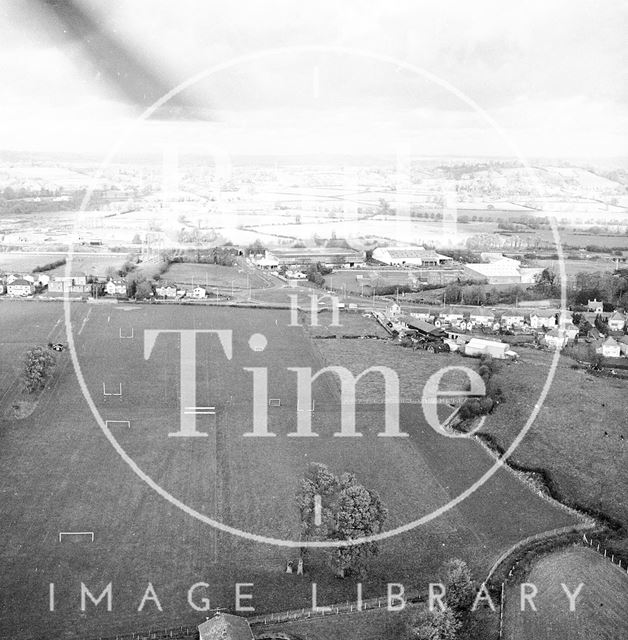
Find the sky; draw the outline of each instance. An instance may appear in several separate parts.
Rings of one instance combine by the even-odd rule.
[[[627,3],[554,0],[519,2],[484,0],[457,2],[320,0],[316,2],[179,0],[4,0],[0,5],[0,150],[104,153],[118,140],[123,149],[152,151],[167,147],[210,154],[389,153],[412,156],[447,155],[597,158],[628,155]],[[199,79],[164,103],[142,123],[136,121],[156,100],[197,75]]]

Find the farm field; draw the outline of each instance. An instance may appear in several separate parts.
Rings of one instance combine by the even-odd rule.
[[[564,499],[590,510],[602,512],[628,527],[628,499],[625,488],[628,484],[628,470],[625,465],[628,430],[626,419],[626,380],[592,376],[584,370],[571,368],[573,361],[566,357],[561,357],[549,393],[535,422],[513,455],[511,460],[523,466],[545,469],[554,487]],[[502,447],[507,448],[525,423],[546,379],[552,355],[548,352],[519,348],[520,362],[512,367],[502,367],[497,375],[507,399],[495,413],[489,416],[483,428]]]
[[[66,253],[18,253],[0,252],[0,272],[19,272],[30,273],[35,268],[67,257]],[[86,255],[74,255],[72,259],[72,273],[82,272],[88,275],[95,275],[104,276],[108,267],[120,268],[126,259],[126,254],[119,254],[103,255],[95,253]],[[44,272],[48,275],[65,275],[66,265]]]
[[[405,439],[375,437],[381,429],[383,407],[374,396],[357,408],[357,424],[364,437],[353,439],[331,438],[339,426],[337,386],[322,377],[313,386],[313,430],[321,435],[313,439],[286,438],[295,426],[295,376],[286,367],[322,368],[324,361],[301,327],[289,327],[289,311],[196,307],[179,308],[157,305],[92,305],[73,303],[74,339],[83,379],[104,419],[130,421],[111,425],[111,434],[137,466],[171,495],[200,512],[245,531],[285,539],[297,539],[299,525],[293,497],[299,479],[310,461],[325,462],[334,472],[354,471],[363,484],[378,491],[389,510],[388,530],[425,515],[461,493],[493,464],[485,451],[470,440],[442,438],[424,423],[418,404],[401,405],[401,425],[411,436]],[[256,613],[311,606],[311,582],[318,583],[319,605],[355,598],[355,580],[336,580],[321,552],[312,551],[303,577],[284,573],[286,560],[295,558],[297,551],[221,533],[184,513],[145,484],[116,452],[96,423],[81,392],[67,352],[60,354],[56,373],[33,414],[21,421],[0,420],[3,517],[0,541],[1,638],[84,637],[199,623],[208,614],[192,610],[186,600],[188,588],[200,580],[210,585],[197,594],[209,596],[212,607],[233,608],[236,582],[252,583]],[[577,523],[571,515],[540,498],[503,469],[469,498],[426,525],[384,541],[364,583],[364,598],[384,594],[387,582],[402,582],[409,588],[424,588],[445,560],[455,555],[466,560],[480,580],[499,553],[530,534]],[[34,344],[64,339],[63,306],[54,302],[2,302],[3,333],[0,343],[0,414],[10,400],[24,351]],[[199,416],[199,430],[209,434],[206,438],[169,438],[179,427],[179,349],[176,336],[160,335],[149,359],[144,359],[142,333],[145,329],[233,329],[233,359],[228,362],[214,336],[197,338],[197,405],[217,407],[217,416]],[[242,438],[252,428],[251,374],[241,367],[268,367],[270,397],[282,397],[282,406],[269,408],[269,426],[276,438]],[[113,612],[89,604],[86,613],[80,610],[81,581],[96,595],[112,582]],[[149,601],[141,612],[137,610],[149,582],[153,585],[163,608],[161,612]],[[256,331],[265,334],[269,347],[259,353],[249,350],[248,339]],[[94,531],[94,541],[57,538],[60,531]],[[411,374],[420,388],[430,370],[418,368]],[[50,582],[55,583],[55,612],[48,611]],[[369,349],[379,341],[344,340]],[[103,396],[103,383],[110,394],[121,388],[122,396]],[[371,353],[373,365],[382,354]]]
[[[446,283],[457,278],[461,272],[456,269],[428,269],[412,268],[395,270],[385,268],[379,269],[373,268],[371,269],[347,270],[337,271],[325,277],[325,284],[336,291],[343,292],[370,295],[374,288],[379,290],[383,287],[408,286],[416,285],[422,282],[428,282],[432,284]]]
[[[628,618],[625,613],[628,602],[628,575],[595,551],[576,546],[541,558],[534,564],[525,581],[534,584],[539,590],[534,602],[539,611],[520,611],[520,588],[518,583],[507,587],[504,620],[504,639],[509,640],[587,640],[597,639],[620,640],[628,636]],[[575,612],[569,612],[569,603],[560,583],[566,584],[572,594],[581,582],[583,586],[577,599]]]
[[[566,274],[568,278],[573,277],[580,272],[585,272],[589,273],[596,272],[611,272],[615,270],[615,263],[609,258],[602,258],[598,260],[579,260],[565,259],[564,262]],[[559,274],[559,262],[556,260],[544,260],[538,259],[533,261],[532,266],[551,269],[557,274]]]
[[[567,246],[571,247],[584,248],[588,245],[594,245],[611,248],[620,248],[625,251],[628,250],[628,236],[620,233],[607,235],[599,234],[583,234],[564,231],[560,231],[560,238],[563,249]],[[539,237],[550,242],[554,242],[551,230],[539,230],[534,233]]]

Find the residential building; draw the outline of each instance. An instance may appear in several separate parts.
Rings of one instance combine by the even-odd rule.
[[[603,313],[603,302],[596,299],[592,300],[588,300],[587,307],[588,311],[597,314]]]
[[[614,331],[623,331],[626,325],[626,316],[622,312],[616,311],[608,318],[608,326],[609,330]]]
[[[579,333],[579,328],[571,322],[565,322],[560,324],[560,330],[562,330],[568,341],[573,341]]]
[[[439,313],[438,317],[441,321],[441,325],[442,324],[460,325],[464,320],[464,314],[458,311],[449,309],[449,311],[443,311]]]
[[[628,335],[622,335],[616,339],[619,345],[621,355],[625,357],[628,356]]]
[[[426,311],[422,312],[409,312],[411,313],[409,315],[413,318],[424,321],[429,323],[433,320],[433,316],[429,311]]]
[[[554,328],[543,336],[543,340],[548,347],[555,349],[561,349],[567,344],[568,340],[566,333],[556,328]]]
[[[75,276],[53,276],[48,283],[48,288],[49,292],[74,293],[86,293],[91,291],[91,284],[87,284],[87,277],[83,274],[79,274]]]
[[[469,321],[471,325],[480,326],[486,326],[490,327],[494,324],[495,320],[495,316],[493,312],[482,310],[470,312]]]
[[[192,297],[196,299],[203,299],[207,297],[207,291],[204,287],[198,286],[192,290]]]
[[[34,287],[32,283],[27,280],[23,279],[13,279],[7,286],[7,292],[9,296],[16,297],[24,297],[32,295],[34,291]]]
[[[535,310],[530,315],[530,326],[534,329],[545,328],[543,329],[553,328],[557,325],[555,312],[546,310]]]
[[[609,336],[603,343],[599,349],[595,351],[605,357],[620,357],[621,353],[620,345],[614,338]]]
[[[127,291],[126,282],[123,280],[119,280],[109,279],[105,286],[105,290],[106,294],[114,296],[127,296]]]
[[[160,298],[173,299],[177,297],[178,293],[176,286],[172,285],[163,284],[155,288],[156,296]]]
[[[525,319],[524,315],[518,311],[507,311],[502,314],[501,319],[501,324],[508,328],[517,327],[523,326]]]

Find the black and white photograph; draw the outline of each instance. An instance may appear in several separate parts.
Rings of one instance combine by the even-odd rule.
[[[627,640],[628,629],[628,3],[572,1],[280,0],[0,0],[0,640]]]

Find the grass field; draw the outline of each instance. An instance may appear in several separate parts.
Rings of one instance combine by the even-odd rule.
[[[177,284],[186,285],[198,285],[229,290],[232,286],[236,290],[248,288],[249,284],[254,289],[266,286],[265,280],[255,272],[249,273],[247,279],[247,272],[238,267],[231,267],[213,264],[189,263],[173,263],[161,278]]]
[[[504,639],[512,640],[622,640],[628,637],[628,576],[593,550],[575,547],[540,558],[533,566],[525,581],[533,583],[539,591],[534,601],[538,609],[536,613],[528,607],[525,612],[520,611],[520,584],[510,585],[506,591],[506,602],[504,620]],[[560,583],[566,584],[572,594],[580,583],[584,585],[576,600],[574,613],[569,611],[569,603]]]
[[[129,420],[132,427],[112,426],[114,436],[139,467],[174,496],[199,511],[249,532],[295,539],[299,520],[292,500],[299,479],[310,461],[326,462],[335,472],[353,471],[366,486],[376,489],[389,509],[388,529],[426,514],[462,492],[493,463],[473,441],[444,439],[425,425],[418,404],[401,405],[401,426],[411,434],[409,439],[379,439],[383,408],[374,396],[358,408],[359,439],[330,438],[339,427],[337,386],[322,378],[314,384],[313,428],[321,437],[310,439],[286,438],[295,425],[295,378],[286,366],[322,367],[324,360],[301,327],[289,327],[289,312],[216,308],[75,304],[72,312],[77,352],[88,388],[105,420]],[[147,487],[114,451],[94,421],[79,388],[67,353],[62,353],[53,379],[32,415],[22,421],[0,421],[3,516],[1,528],[0,638],[78,637],[202,622],[206,614],[191,610],[185,598],[193,583],[207,581],[211,607],[233,607],[235,582],[252,582],[256,612],[311,606],[311,581],[319,584],[319,605],[355,598],[355,580],[336,580],[321,555],[313,552],[304,577],[284,574],[285,561],[296,556],[295,550],[257,543],[220,533],[183,513]],[[571,516],[542,500],[510,474],[500,471],[470,498],[431,523],[383,542],[364,585],[364,598],[383,594],[387,581],[402,582],[410,588],[425,588],[444,560],[455,555],[466,559],[479,579],[504,550],[522,538],[538,532],[575,523]],[[179,349],[175,336],[160,336],[149,360],[143,358],[142,331],[148,328],[233,329],[233,361],[226,361],[215,338],[198,338],[197,405],[216,405],[218,415],[199,418],[208,438],[188,439],[167,437],[179,424]],[[23,352],[33,344],[65,339],[60,303],[4,302],[1,308],[4,332],[0,341],[0,408],[12,399]],[[251,375],[241,367],[268,366],[270,397],[282,397],[282,407],[270,410],[269,423],[277,438],[242,438],[251,428]],[[96,595],[111,581],[114,601],[113,614],[90,605],[86,612],[79,611],[81,581]],[[149,581],[153,584],[164,610],[159,613],[150,601],[142,612],[136,611]],[[59,531],[95,531],[95,542],[58,540]],[[270,347],[254,354],[248,347],[248,337],[256,331],[266,334]],[[382,355],[369,350],[379,341],[344,340],[362,348],[371,365]],[[411,378],[420,388],[431,368],[420,358]],[[56,611],[48,611],[48,583],[55,582]],[[103,381],[111,390],[122,384],[123,397],[102,396]],[[135,339],[120,339],[119,332],[128,335],[132,327]],[[390,346],[391,355],[403,350]]]
[[[55,253],[49,254],[45,253],[29,254],[0,252],[0,273],[7,272],[29,273],[35,268],[65,258],[66,254]],[[87,275],[95,275],[104,276],[108,267],[120,268],[126,259],[126,254],[120,254],[102,255],[95,254],[91,255],[73,255],[71,273],[83,272]],[[65,275],[66,265],[44,272],[48,275]]]
[[[628,497],[625,490],[628,485],[628,469],[625,464],[628,438],[628,424],[626,420],[626,382],[618,379],[593,377],[583,370],[571,368],[573,361],[565,357],[560,359],[550,391],[534,424],[511,458],[523,466],[545,469],[564,498],[586,508],[604,513],[628,526]],[[497,375],[506,394],[506,401],[486,422],[483,430],[491,435],[501,447],[507,447],[525,423],[546,379],[552,355],[547,352],[519,348],[520,362],[512,367],[503,367]]]

